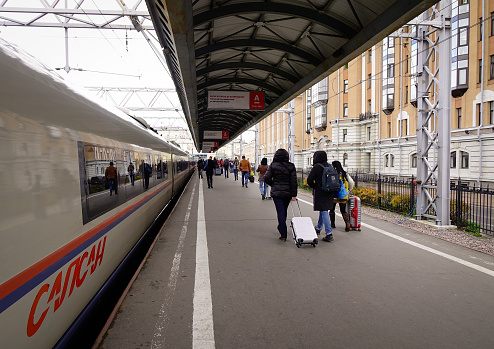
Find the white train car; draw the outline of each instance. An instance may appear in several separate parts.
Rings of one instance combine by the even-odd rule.
[[[189,179],[192,168],[187,154],[165,141],[161,137],[118,109],[106,106],[70,85],[48,68],[15,46],[0,39],[0,321],[0,348],[53,348],[143,234],[173,195]],[[110,161],[114,162],[118,171],[118,194],[110,196],[107,184],[104,180],[104,172]],[[143,169],[146,162],[152,169],[147,187]],[[130,161],[135,166],[134,179],[129,172]]]

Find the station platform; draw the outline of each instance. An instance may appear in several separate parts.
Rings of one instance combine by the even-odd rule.
[[[117,312],[103,340],[98,343],[99,348],[364,348],[492,348],[494,344],[494,303],[491,298],[494,287],[494,257],[477,252],[364,214],[362,231],[345,232],[342,217],[338,215],[332,243],[320,241],[315,249],[309,245],[297,248],[292,239],[283,242],[278,239],[276,211],[272,200],[262,200],[257,183],[250,183],[248,188],[242,188],[240,181],[220,176],[214,176],[214,189],[208,189],[206,179],[200,179],[194,174],[172,214],[163,227],[148,258]],[[312,217],[317,223],[318,213],[313,211],[311,194],[299,191],[299,200],[303,215]]]

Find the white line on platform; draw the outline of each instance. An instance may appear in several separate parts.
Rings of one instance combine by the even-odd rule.
[[[155,327],[155,332],[151,344],[151,349],[159,349],[165,347],[165,341],[164,332],[167,320],[168,320],[167,312],[169,308],[172,296],[175,291],[179,272],[181,258],[185,239],[187,232],[188,224],[192,206],[193,199],[195,195],[195,187],[194,187],[191,194],[184,220],[175,255],[172,264],[168,285],[169,292],[160,308],[157,321]]]
[[[198,212],[197,231],[196,258],[195,284],[194,288],[193,309],[193,341],[192,345],[193,349],[214,349],[215,347],[212,307],[211,289],[209,269],[209,265],[207,241],[206,226],[204,210],[204,203],[203,186],[199,184]]]
[[[373,230],[377,232],[400,241],[429,252],[466,266],[481,272],[490,276],[494,277],[494,271],[488,269],[467,261],[426,246],[412,241],[370,225],[362,222],[362,226]],[[298,200],[307,204],[313,207],[313,204],[307,201],[300,199]]]

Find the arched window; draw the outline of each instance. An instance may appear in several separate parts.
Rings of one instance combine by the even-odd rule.
[[[347,165],[348,159],[348,154],[346,153],[344,153],[343,158],[343,166],[347,166],[348,164]]]
[[[469,167],[469,154],[467,152],[463,151],[460,152],[461,160],[461,168],[464,169],[468,169]]]
[[[415,153],[411,155],[411,168],[417,168],[417,153]]]

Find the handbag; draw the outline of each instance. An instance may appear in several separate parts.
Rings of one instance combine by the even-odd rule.
[[[335,197],[339,199],[344,199],[348,196],[348,192],[344,185],[343,181],[340,178],[340,188],[338,192],[337,190]]]

